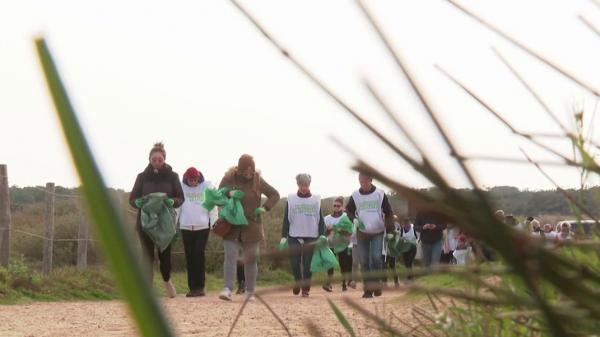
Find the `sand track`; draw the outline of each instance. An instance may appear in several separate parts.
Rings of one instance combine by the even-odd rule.
[[[123,302],[119,301],[91,301],[87,302],[41,302],[0,306],[0,336],[6,337],[13,336],[42,337],[59,336],[63,337],[80,336],[136,336],[137,332]],[[311,320],[319,326],[326,336],[347,335],[335,317],[326,299],[330,298],[341,308],[359,336],[376,335],[370,323],[344,303],[342,297],[346,296],[356,300],[366,309],[387,316],[392,312],[400,317],[410,317],[411,306],[416,302],[405,300],[402,292],[386,292],[382,297],[373,299],[360,299],[361,291],[351,290],[345,293],[338,292],[326,293],[320,289],[314,289],[309,298],[294,297],[291,292],[271,293],[263,297],[286,324],[293,336],[307,336],[306,321]],[[178,336],[227,336],[230,326],[243,302],[243,296],[236,295],[231,303],[219,300],[216,293],[209,293],[205,298],[186,298],[181,295],[174,299],[162,299],[162,304]],[[286,332],[261,302],[249,303],[237,324],[233,336],[267,337],[272,336],[287,336]]]

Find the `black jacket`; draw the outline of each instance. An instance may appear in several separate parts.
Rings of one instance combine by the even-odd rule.
[[[419,237],[422,242],[428,244],[432,244],[440,241],[443,237],[443,231],[446,227],[446,222],[441,214],[431,211],[421,211],[416,214],[414,226],[416,231],[420,232]],[[422,225],[429,224],[436,224],[436,229],[428,229],[424,230]]]
[[[135,200],[144,196],[150,193],[159,192],[163,192],[170,198],[174,199],[174,207],[177,208],[184,202],[184,194],[179,179],[178,174],[173,171],[170,165],[166,164],[156,172],[154,172],[154,168],[149,164],[144,171],[138,174],[135,182],[129,197],[129,204],[136,209]],[[138,210],[136,225],[140,230],[141,226],[140,211]]]

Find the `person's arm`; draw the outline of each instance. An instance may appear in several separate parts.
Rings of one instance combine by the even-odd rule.
[[[282,227],[281,236],[283,238],[288,238],[289,234],[289,228],[290,222],[289,224],[288,209],[288,204],[286,201],[284,208],[284,215]]]
[[[280,199],[280,196],[278,191],[270,185],[261,177],[260,182],[260,189],[261,193],[267,196],[267,200],[265,202],[262,206],[264,209],[268,211],[272,209]]]
[[[346,213],[350,220],[354,221],[354,220],[356,217],[356,206],[352,196],[349,199],[347,204],[345,208],[346,209]]]
[[[325,227],[324,218],[321,210],[319,211],[320,217],[318,226],[318,230],[319,236],[322,235],[324,235],[325,231]]]
[[[129,204],[134,208],[138,208],[135,204],[135,200],[142,197],[142,174],[138,174],[138,175],[129,196]]]
[[[173,196],[171,197],[174,201],[174,203],[173,207],[176,208],[180,207],[183,203],[185,199],[182,187],[177,173],[173,172],[173,179],[172,183],[173,189]]]
[[[394,216],[393,210],[386,195],[384,194],[382,205],[382,210],[384,214],[384,220],[385,226],[387,233],[392,233],[395,229],[394,220],[393,216]]]

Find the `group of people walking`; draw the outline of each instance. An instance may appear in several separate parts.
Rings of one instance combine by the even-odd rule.
[[[368,298],[381,295],[386,278],[382,277],[385,266],[395,268],[395,258],[386,255],[385,234],[396,233],[416,240],[418,235],[422,243],[423,262],[427,266],[436,262],[435,255],[440,256],[442,247],[440,241],[445,225],[439,218],[426,214],[416,216],[414,227],[406,218],[399,223],[383,190],[373,185],[372,178],[361,172],[358,177],[360,187],[352,193],[345,206],[343,197],[336,198],[333,202],[331,213],[324,217],[321,207],[321,197],[311,192],[311,178],[309,174],[302,173],[296,176],[298,190],[287,198],[281,231],[282,242],[288,243],[290,264],[295,283],[292,291],[294,295],[309,296],[311,284],[311,260],[315,246],[321,237],[331,237],[332,229],[339,220],[346,216],[353,222],[355,229],[350,232],[342,232],[348,241],[348,246],[337,254],[342,276],[342,290],[356,286],[359,265],[362,273],[363,297]],[[189,167],[181,179],[166,162],[166,152],[162,143],[157,143],[150,149],[148,166],[137,177],[129,199],[131,206],[139,209],[136,226],[146,262],[145,268],[151,280],[156,246],[152,238],[142,227],[142,211],[147,195],[159,192],[165,195],[165,204],[172,208],[179,208],[177,219],[184,246],[188,276],[189,297],[205,296],[205,251],[210,231],[221,220],[216,207],[207,210],[203,203],[205,191],[214,188],[195,167]],[[245,154],[239,158],[237,165],[227,171],[217,187],[227,192],[227,197],[239,198],[247,224],[240,226],[233,225],[222,235],[224,252],[223,272],[224,276],[224,287],[218,297],[224,300],[231,301],[235,279],[243,279],[243,287],[249,299],[253,301],[258,270],[257,263],[260,243],[265,239],[261,215],[272,209],[280,199],[278,191],[265,181],[256,167],[252,156]],[[169,297],[176,297],[176,291],[171,281],[171,245],[158,252],[159,265],[166,292]],[[410,269],[416,254],[416,248],[403,253],[404,265]],[[327,283],[322,287],[327,291],[332,291],[331,269]],[[240,276],[239,253],[243,255],[243,277]]]

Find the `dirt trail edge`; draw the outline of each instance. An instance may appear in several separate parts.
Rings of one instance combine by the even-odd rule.
[[[36,337],[59,336],[63,337],[96,336],[136,336],[137,332],[122,301],[90,301],[88,302],[41,302],[0,306],[0,336],[7,337],[19,336]],[[333,313],[326,299],[330,298],[344,313],[359,336],[376,335],[373,322],[368,322],[360,315],[344,303],[343,297],[348,297],[357,301],[363,307],[388,319],[391,313],[408,321],[414,321],[409,317],[412,305],[427,306],[427,301],[406,299],[403,292],[387,291],[382,297],[371,299],[362,299],[360,291],[351,289],[343,294],[337,289],[332,293],[327,293],[319,288],[312,291],[309,299],[292,295],[291,291],[267,294],[263,297],[285,323],[293,336],[308,336],[305,323],[311,320],[319,326],[326,336],[347,335]],[[162,304],[176,331],[178,336],[226,336],[245,297],[235,294],[232,303],[219,300],[216,293],[209,293],[206,297],[190,298],[180,295],[173,299],[162,299]],[[287,336],[285,330],[261,302],[257,301],[248,304],[233,332],[233,336],[263,337],[278,336]],[[407,327],[396,326],[405,332]]]

